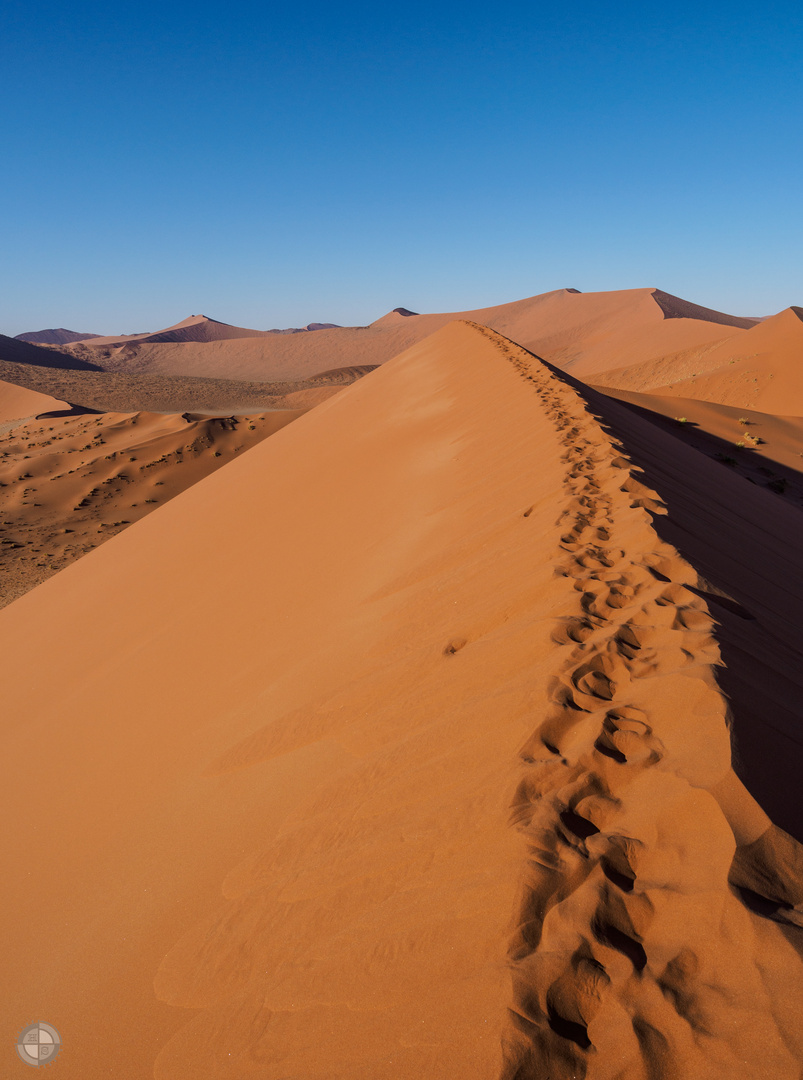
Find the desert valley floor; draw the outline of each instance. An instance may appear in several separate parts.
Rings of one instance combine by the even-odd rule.
[[[294,332],[256,332],[197,315],[152,334],[0,340],[0,641],[3,655],[2,946],[7,1075],[25,1074],[12,1038],[34,1020],[55,1025],[64,1045],[49,1069],[66,1080],[574,1080],[801,1080],[803,1047],[803,309],[753,319],[724,315],[652,288],[593,294],[564,289],[489,309],[420,316],[400,307],[366,327],[317,326]]]

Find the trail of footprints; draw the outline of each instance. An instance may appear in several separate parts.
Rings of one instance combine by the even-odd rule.
[[[514,823],[526,836],[531,860],[511,955],[514,980],[513,1030],[507,1041],[503,1080],[569,1077],[642,1075],[640,1066],[629,1072],[627,1038],[616,1045],[614,1070],[609,1074],[593,1042],[594,1030],[625,1031],[639,1060],[654,1059],[655,1041],[663,1042],[661,1076],[674,1077],[684,1053],[672,1063],[672,1038],[659,1033],[654,1022],[639,1013],[639,995],[649,998],[644,985],[655,909],[647,888],[640,888],[641,865],[650,862],[649,841],[617,830],[629,787],[660,765],[668,751],[636,687],[639,680],[661,678],[696,666],[724,719],[723,707],[709,671],[719,655],[704,602],[672,577],[690,578],[690,569],[675,551],[659,541],[642,507],[661,513],[662,504],[632,476],[632,465],[590,415],[578,395],[537,360],[493,332],[477,326],[499,348],[539,396],[563,447],[565,508],[559,520],[561,554],[557,570],[571,586],[574,608],[558,624],[552,637],[562,648],[562,660],[543,719],[520,753],[525,767],[513,804]],[[686,948],[667,962],[662,942],[659,969],[652,979],[663,1005],[675,1010],[679,1024],[690,1019],[693,988],[694,953]],[[594,1018],[605,1010],[604,1022],[592,1031]],[[674,985],[693,986],[686,997]],[[634,537],[646,547],[634,553]]]

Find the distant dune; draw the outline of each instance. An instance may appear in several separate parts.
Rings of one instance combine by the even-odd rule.
[[[403,307],[397,307],[372,323],[370,326],[374,328],[384,326],[400,324],[406,318],[420,314]]]
[[[0,359],[0,379],[101,411],[130,412],[134,411],[175,412],[191,411],[244,413],[286,408],[287,394],[293,394],[295,399],[305,398],[316,404],[359,376],[362,369],[320,375],[313,384],[305,380],[277,383],[227,380],[131,373],[109,373],[92,370],[70,371],[59,368],[9,363]]]
[[[0,425],[6,424],[13,421],[36,416],[43,412],[69,408],[68,404],[51,396],[10,383],[0,381]]]
[[[53,344],[57,345],[71,343],[76,341],[94,338],[98,335],[73,331],[62,328],[57,328],[25,333],[15,336],[15,340],[19,340],[37,344]]]
[[[286,381],[305,379],[333,368],[374,366],[382,364],[455,319],[467,319],[495,329],[582,378],[613,368],[652,360],[678,350],[707,345],[744,333],[753,322],[707,310],[654,289],[582,294],[567,288],[511,303],[459,313],[417,314],[399,307],[366,327],[343,327],[296,334],[273,334],[229,328],[198,315],[166,331],[124,340],[102,339],[70,346],[75,354],[102,366],[105,370],[225,379]]]
[[[573,372],[749,336],[760,331],[690,314],[649,289],[605,294],[552,293],[437,327],[442,316],[408,315],[392,326],[296,335],[254,340],[143,344],[154,365],[179,366],[179,349],[214,365],[303,375],[382,364],[0,611],[4,717],[0,810],[12,825],[0,837],[5,1002],[9,1032],[45,1016],[62,1032],[64,1080],[95,1080],[109,1073],[108,1033],[113,1033],[115,1078],[172,1080],[453,1080],[799,1080],[803,1063],[803,820],[800,809],[803,563],[800,507],[695,446],[677,421],[595,391],[487,326],[504,322],[545,339]],[[241,437],[193,417],[78,418],[25,434],[32,476],[9,480],[23,520],[46,509],[50,486],[96,510],[163,491],[188,464],[189,442]],[[421,334],[401,355],[376,357]]]
[[[678,318],[691,319],[721,324],[744,329],[748,329],[760,320],[732,316],[694,304],[656,289],[652,294],[654,299],[663,312],[665,318]]]
[[[174,325],[159,331],[127,335],[108,336],[86,335],[80,338],[71,338],[71,342],[80,341],[86,342],[92,348],[130,346],[140,343],[193,342],[197,343],[274,335],[300,334],[325,329],[334,328],[336,324],[328,323],[311,323],[302,328],[262,330],[249,329],[232,325],[212,319],[204,315],[192,315]]]
[[[0,361],[77,371],[101,370],[101,366],[90,359],[84,359],[71,353],[36,345],[29,342],[0,335]]]
[[[615,368],[600,375],[597,381],[619,389],[702,399],[744,409],[758,409],[764,412],[803,416],[803,321],[800,308],[791,307],[761,321],[744,333],[716,342],[672,354],[655,361],[627,368]]]
[[[88,343],[92,349],[110,346],[114,347],[147,342],[180,342],[184,341],[203,342],[259,336],[268,332],[238,327],[212,319],[204,315],[193,315],[163,330],[128,335],[108,336],[94,336]]]

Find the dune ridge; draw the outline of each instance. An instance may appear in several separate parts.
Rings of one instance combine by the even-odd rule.
[[[9,875],[0,924],[12,996],[6,1011],[19,1028],[33,1009],[60,1018],[66,1080],[104,1075],[96,1035],[118,1023],[116,1075],[128,1080],[152,1073],[157,1080],[480,1078],[590,1080],[799,1079],[801,1061],[800,897],[777,883],[797,881],[800,848],[781,834],[733,775],[726,703],[718,687],[716,630],[697,571],[655,532],[665,506],[574,386],[533,355],[485,327],[459,321],[444,328],[284,428],[0,613],[8,722],[0,788],[0,812],[16,815],[20,827],[2,840]],[[17,765],[35,738],[38,769],[23,774]],[[772,914],[751,908],[736,886],[772,902]],[[49,660],[30,679],[32,640]]]
[[[97,413],[75,409],[38,394],[0,383],[0,416],[7,400],[18,410],[35,405],[40,417],[0,423],[0,607],[6,606],[221,466],[303,414],[304,408],[279,410],[259,414],[211,417],[197,414]],[[4,386],[17,394],[4,395]]]
[[[651,393],[660,396],[670,395],[719,403],[743,409],[757,409],[764,412],[803,416],[803,365],[799,362],[803,351],[803,321],[794,308],[788,308],[758,322],[746,331],[723,340],[704,343],[643,362],[626,366],[616,364],[590,380],[614,389]]]
[[[653,289],[652,294],[654,299],[663,312],[666,319],[683,318],[696,319],[708,322],[719,323],[744,329],[748,329],[756,324],[759,320],[733,316],[689,302],[666,293],[659,289]]]
[[[733,716],[732,753],[740,776],[776,824],[803,842],[803,812],[796,781],[803,770],[803,745],[800,738],[800,703],[803,698],[802,640],[800,611],[803,606],[803,551],[797,539],[803,531],[803,510],[792,483],[784,493],[741,472],[744,468],[702,454],[685,435],[685,425],[661,426],[648,413],[583,387],[581,392],[599,418],[639,463],[650,485],[661,492],[669,513],[654,517],[653,528],[689,560],[700,576],[699,590],[716,616],[717,634],[725,665],[718,669],[718,680],[728,699]],[[800,472],[794,482],[799,492]]]
[[[513,941],[514,1007],[504,1077],[593,1077],[798,1075],[803,1043],[765,979],[766,927],[729,893],[729,874],[745,884],[752,846],[766,859],[771,822],[731,771],[726,704],[713,673],[720,660],[709,610],[696,592],[697,572],[655,534],[647,514],[665,510],[657,495],[641,483],[621,447],[600,430],[575,392],[540,365],[496,339],[537,393],[559,432],[566,469],[562,572],[577,594],[573,610],[559,621],[554,637],[564,652],[544,719],[523,748],[524,775],[513,803],[514,820],[530,844],[530,876],[522,899],[520,927]],[[803,849],[787,836],[779,848],[794,853],[788,861],[764,862],[762,873],[782,890],[784,873],[793,873],[796,907],[783,917],[803,928]],[[779,930],[770,936],[776,958],[794,966],[797,957]],[[751,944],[734,958],[728,944],[737,939]],[[753,869],[748,879],[754,888],[761,877]]]
[[[560,289],[520,300],[464,312],[419,314],[399,307],[365,327],[339,327],[289,335],[245,331],[233,341],[217,331],[209,340],[192,340],[203,328],[196,322],[185,331],[174,327],[154,335],[141,335],[118,341],[99,339],[64,347],[84,359],[99,364],[105,370],[249,380],[289,380],[310,377],[317,372],[339,367],[382,364],[454,320],[467,320],[486,325],[583,378],[600,371],[657,358],[682,349],[694,348],[744,334],[751,321],[706,309],[652,288],[644,288],[584,294],[572,289]]]

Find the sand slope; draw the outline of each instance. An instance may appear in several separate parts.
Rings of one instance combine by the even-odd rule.
[[[739,473],[744,469],[709,459],[682,438],[660,429],[642,411],[635,412],[606,397],[585,391],[596,413],[605,420],[645,471],[644,479],[660,491],[667,512],[654,517],[655,529],[692,561],[700,576],[700,586],[718,623],[717,633],[725,663],[717,678],[730,698],[738,771],[773,819],[803,842],[803,813],[797,779],[803,770],[800,707],[803,696],[803,636],[800,615],[803,604],[803,550],[798,540],[803,532],[803,511],[799,497],[790,498]]]
[[[514,302],[460,313],[416,314],[399,307],[366,327],[341,327],[305,334],[240,337],[235,340],[190,341],[172,334],[145,335],[118,349],[102,349],[102,339],[71,347],[77,354],[101,364],[105,370],[150,372],[166,375],[193,375],[213,378],[282,380],[306,378],[332,368],[382,364],[455,319],[468,319],[493,328],[584,378],[597,372],[742,334],[753,322],[705,309],[651,288],[583,294],[565,288]]]
[[[62,409],[68,409],[69,405],[64,401],[55,398],[5,381],[0,381],[0,426],[4,426],[13,421],[35,416],[45,412]]]
[[[104,352],[111,347],[127,346],[131,347],[143,343],[191,342],[199,343],[272,335],[304,334],[322,329],[334,328],[335,324],[327,323],[311,323],[302,328],[259,330],[245,328],[225,323],[201,314],[189,316],[180,322],[159,331],[125,335],[100,336],[96,335],[79,336],[58,339],[64,342],[80,342],[90,349],[97,349]],[[79,350],[80,355],[92,355],[84,350]],[[32,335],[26,335],[26,340],[33,340]],[[46,335],[60,332],[45,331]]]
[[[756,484],[783,496],[800,507],[803,503],[803,417],[767,414],[753,409],[746,410],[713,402],[665,395],[642,394],[613,388],[604,388],[605,395],[628,404],[676,437]]]
[[[16,340],[25,341],[36,344],[44,344],[59,345],[92,338],[99,335],[73,331],[63,328],[52,328],[39,331],[34,331],[16,335]]]
[[[572,390],[531,356],[489,331],[463,323],[447,327],[233,462],[0,613],[0,642],[7,667],[3,810],[20,824],[2,843],[8,875],[2,915],[11,1029],[46,1015],[65,1038],[59,1069],[66,1078],[107,1076],[109,1061],[97,1032],[115,1031],[115,1075],[126,1078],[481,1078],[800,1077],[802,978],[794,943],[795,898],[771,919],[757,915],[727,885],[737,851],[742,882],[767,901],[777,870],[762,848],[770,822],[733,777],[713,624],[692,569],[652,528],[660,503]],[[35,744],[36,770],[19,767]]]
[[[209,474],[301,415],[304,408],[244,416],[205,417],[195,414],[111,413],[71,412],[64,403],[51,402],[68,413],[0,426],[0,607],[5,606]],[[13,386],[9,388],[31,396],[40,405],[51,400]]]
[[[790,308],[762,321],[746,332],[710,345],[669,355],[656,362],[607,371],[596,380],[614,388],[712,401],[741,409],[757,409],[766,413],[803,416],[803,309]]]
[[[71,370],[100,370],[100,366],[91,357],[85,358],[67,351],[78,348],[82,349],[86,346],[65,345],[63,350],[37,345],[0,334],[0,360],[10,363]]]
[[[105,336],[91,335],[83,341],[93,349],[103,349],[107,347],[144,342],[204,342],[258,336],[267,332],[235,326],[212,319],[204,315],[192,315],[171,326],[161,330],[127,335]]]

